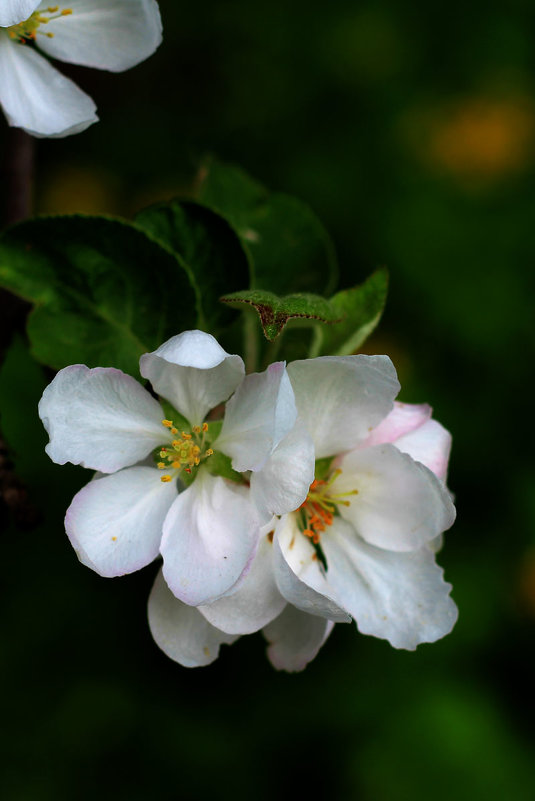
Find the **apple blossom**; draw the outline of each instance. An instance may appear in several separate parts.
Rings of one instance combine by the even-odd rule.
[[[209,602],[228,592],[249,568],[257,548],[262,518],[255,507],[248,484],[249,471],[258,476],[275,449],[299,454],[299,474],[292,479],[292,493],[287,491],[284,474],[271,484],[267,502],[272,514],[290,511],[304,501],[314,471],[313,446],[307,432],[295,433],[297,412],[292,388],[283,363],[275,363],[262,373],[245,376],[242,358],[226,353],[211,335],[196,330],[175,336],[140,360],[140,375],[150,380],[154,391],[171,403],[177,412],[168,420],[159,402],[133,378],[113,368],[93,368],[75,364],[60,371],[45,391],[38,410],[50,437],[46,453],[60,465],[68,461],[100,472],[97,476],[76,495],[65,516],[66,531],[80,561],[103,576],[117,576],[140,569],[162,553],[164,578],[175,596],[191,606]],[[221,476],[230,468],[217,469],[223,453],[237,473],[238,483]],[[208,412],[227,400],[223,422],[206,420]]]
[[[71,0],[66,6],[31,0],[3,0],[0,12],[0,103],[10,125],[22,128],[35,137],[60,137],[83,131],[98,119],[92,99],[59,72],[39,53],[69,63],[117,72],[128,69],[144,60],[154,52],[161,42],[162,29],[158,3],[154,0]]]
[[[444,483],[452,437],[432,418],[430,406],[393,403],[399,389],[394,369],[388,357],[351,356],[321,358],[294,362],[287,367],[301,420],[314,440],[318,471],[304,503],[293,512],[274,518],[261,542],[249,573],[224,596],[212,603],[200,605],[195,616],[190,615],[188,633],[190,642],[195,636],[221,643],[261,629],[271,643],[267,654],[277,669],[300,670],[315,654],[336,622],[349,622],[353,617],[360,632],[386,639],[395,647],[412,650],[421,642],[432,642],[450,632],[458,614],[434,557],[441,535],[454,521],[455,509]],[[163,591],[158,580],[149,602],[149,620],[155,640],[169,656],[184,664],[183,624],[173,629],[172,620],[179,621],[185,613],[179,603]],[[258,486],[276,474],[283,460],[275,448],[264,468],[260,481],[251,476],[251,494],[262,506],[262,494]],[[218,649],[207,645],[210,655],[195,663],[191,654],[187,665],[206,664],[216,658]]]

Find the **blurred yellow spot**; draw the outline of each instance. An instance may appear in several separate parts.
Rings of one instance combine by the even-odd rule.
[[[520,98],[507,100],[472,98],[449,109],[445,109],[431,122],[428,143],[428,156],[433,164],[462,178],[493,178],[521,169],[530,161],[535,129],[535,117],[532,106]]]

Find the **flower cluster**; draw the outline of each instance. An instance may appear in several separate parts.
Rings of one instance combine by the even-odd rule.
[[[241,357],[226,353],[211,335],[196,330],[177,335],[153,352],[140,357],[140,370],[164,405],[129,376],[114,369],[75,365],[60,371],[44,393],[38,410],[51,439],[46,451],[55,462],[80,464],[98,472],[73,500],[65,519],[66,530],[81,562],[104,576],[117,576],[142,568],[161,554],[163,562],[149,599],[149,623],[156,642],[170,657],[186,667],[205,665],[217,659],[220,645],[261,629],[269,643],[268,656],[277,669],[300,670],[314,657],[336,623],[355,621],[360,632],[386,639],[396,648],[414,649],[420,642],[432,642],[450,632],[458,614],[434,557],[443,533],[454,522],[455,510],[445,483],[451,436],[432,418],[429,406],[395,403],[399,386],[394,368],[387,356],[323,357],[271,365],[265,372],[246,375]]]
[[[0,103],[10,125],[22,128],[36,137],[60,137],[83,131],[98,119],[92,99],[54,68],[45,57],[58,59],[64,62],[117,72],[126,70],[144,60],[153,53],[161,42],[162,28],[158,4],[153,0],[69,0],[68,5],[32,0],[2,0],[0,7]]]

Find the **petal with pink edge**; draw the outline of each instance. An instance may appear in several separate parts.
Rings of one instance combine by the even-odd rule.
[[[184,332],[173,337],[152,353],[144,354],[140,360],[140,371],[142,376],[150,381],[155,391],[169,401],[193,425],[199,425],[204,419],[208,411],[229,398],[244,377],[244,365],[240,356],[227,354],[213,336],[198,330]]]
[[[60,465],[69,462],[106,473],[111,473],[144,459],[153,449],[173,438],[161,424],[163,412],[159,403],[133,378],[113,368],[88,368],[84,365],[73,365],[61,370],[45,390],[39,404],[38,412],[51,439],[45,450],[52,460]]]
[[[393,409],[393,401],[400,389],[393,364],[387,356],[359,356],[323,357],[292,362],[287,368],[294,391],[299,415],[307,427],[314,441],[317,459],[338,454],[350,450],[366,439],[370,432]]]
[[[440,479],[446,481],[447,472],[452,440],[451,434],[439,423],[434,420],[429,420],[414,431],[403,436],[396,440],[395,445],[399,450],[409,455],[415,460],[422,463]]]
[[[239,472],[260,470],[273,450],[292,429],[297,417],[297,412],[293,390],[283,362],[272,363],[263,373],[254,373],[246,376],[226,405],[225,415],[221,432],[214,446],[232,458],[232,467]]]
[[[164,520],[177,494],[177,488],[173,482],[163,483],[157,469],[149,467],[131,467],[112,475],[92,481],[78,492],[67,511],[65,521],[66,532],[81,562],[106,578],[132,573],[150,563],[158,555]]]
[[[396,551],[407,551],[414,550],[429,542],[451,526],[455,519],[455,508],[443,483],[428,469],[397,449],[394,445],[384,444],[365,449],[358,449],[344,456],[339,463],[341,474],[335,479],[330,490],[332,497],[341,497],[348,505],[339,504],[340,515],[351,523],[362,538],[372,545]]]
[[[187,605],[177,599],[168,588],[160,570],[157,576],[148,600],[148,617],[150,630],[156,643],[167,656],[185,667],[193,667],[206,666],[216,660],[219,654],[220,644],[232,644],[238,637],[216,630],[196,608]]]
[[[334,622],[303,612],[288,604],[281,615],[263,629],[263,633],[269,644],[267,651],[268,658],[276,669],[291,672],[297,672],[303,670],[309,662],[313,660],[333,629]]]
[[[387,640],[396,648],[414,650],[421,642],[434,642],[449,633],[455,624],[458,614],[456,606],[449,596],[452,586],[443,581],[443,570],[436,565],[434,552],[428,546],[409,553],[394,552],[376,548],[360,539],[350,524],[337,517],[326,535],[322,537],[322,546],[327,560],[329,581],[340,603],[354,618],[360,632]]]
[[[392,410],[373,430],[363,443],[358,447],[369,447],[373,445],[387,443],[393,443],[400,437],[413,431],[425,423],[431,418],[432,410],[430,406],[426,404],[407,404],[396,401]]]
[[[227,593],[251,564],[258,542],[260,531],[259,521],[251,501],[248,488],[235,484],[220,477],[213,477],[206,470],[201,468],[191,486],[177,497],[165,519],[161,551],[164,561],[163,569],[165,580],[175,596],[186,603],[195,606],[210,603]]]
[[[278,590],[274,577],[272,537],[266,536],[260,541],[257,552],[250,569],[235,591],[231,590],[227,595],[209,605],[198,607],[203,616],[215,627],[230,634],[249,634],[259,630],[279,615],[286,603]]]

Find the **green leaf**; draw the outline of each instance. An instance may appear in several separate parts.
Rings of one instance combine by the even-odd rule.
[[[335,314],[343,321],[334,326],[316,326],[315,334],[310,356],[327,355],[341,355],[352,354],[361,346],[377,325],[383,312],[386,300],[388,287],[388,272],[386,268],[381,268],[376,271],[361,285],[348,289],[339,292],[328,300]]]
[[[75,362],[91,366],[115,366],[131,374],[137,374],[139,355],[154,349],[171,336],[197,324],[196,296],[188,269],[175,256],[136,226],[119,219],[77,215],[36,218],[12,227],[0,238],[0,285],[36,304],[28,319],[28,332],[34,357],[57,370]]]
[[[279,295],[298,292],[330,293],[335,288],[338,273],[335,252],[330,238],[320,221],[309,207],[299,200],[283,194],[270,192],[240,169],[234,166],[211,161],[202,171],[197,197],[200,202],[217,211],[228,220],[238,233],[251,257],[252,266],[251,287],[272,291]]]
[[[271,292],[259,290],[244,290],[221,298],[222,302],[227,303],[239,309],[244,303],[257,310],[265,336],[269,341],[273,341],[279,335],[289,319],[297,319],[303,324],[310,325],[318,321],[325,323],[334,323],[340,320],[329,301],[319,296],[308,294],[295,294],[280,298]]]
[[[222,477],[231,480],[236,483],[243,484],[244,480],[243,475],[239,473],[232,468],[230,457],[217,450],[204,462],[205,466],[212,475]]]
[[[249,278],[249,264],[248,257],[235,230],[217,213],[195,202],[174,200],[147,208],[137,215],[136,223],[177,255],[179,260],[185,262],[190,269],[200,290],[201,327],[215,334],[233,322],[234,316],[219,300],[221,295],[248,284]]]

